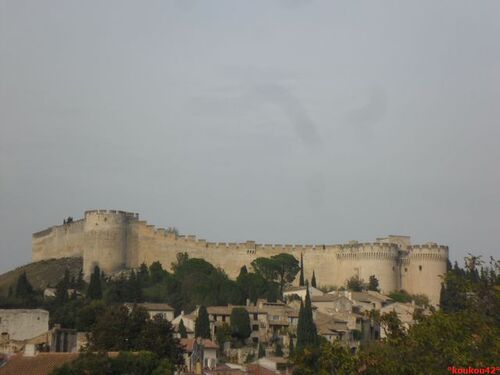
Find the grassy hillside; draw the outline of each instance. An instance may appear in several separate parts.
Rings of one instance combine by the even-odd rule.
[[[15,285],[19,276],[25,271],[29,280],[35,289],[42,289],[49,285],[54,286],[64,275],[65,269],[68,268],[71,275],[76,277],[83,265],[83,259],[77,257],[75,258],[65,258],[45,260],[28,264],[17,268],[4,274],[0,275],[0,295],[7,295],[9,287],[12,286],[15,290]]]

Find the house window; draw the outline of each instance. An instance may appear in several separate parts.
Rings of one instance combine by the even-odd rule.
[[[258,314],[253,313],[255,314],[253,314],[253,319],[256,320],[258,320]]]
[[[258,331],[259,330],[259,326],[257,325],[252,325],[252,330],[254,331]]]
[[[222,318],[222,322],[225,322],[226,320],[226,316],[223,315]]]

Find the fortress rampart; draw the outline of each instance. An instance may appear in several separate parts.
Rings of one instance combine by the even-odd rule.
[[[438,304],[441,278],[446,271],[446,264],[448,257],[448,247],[430,243],[411,246],[409,236],[391,236],[380,238],[371,243],[360,243],[354,240],[347,244],[327,245],[257,244],[253,241],[238,243],[209,242],[191,235],[179,235],[162,228],[156,228],[145,221],[139,220],[139,214],[112,210],[94,210],[86,211],[83,219],[50,228],[32,235],[32,260],[37,261],[45,259],[77,256],[83,257],[84,273],[88,278],[95,264],[99,265],[104,272],[111,273],[127,268],[138,268],[143,261],[148,265],[155,261],[160,261],[167,270],[179,252],[187,252],[190,257],[202,258],[225,271],[230,278],[235,278],[244,264],[249,268],[252,261],[258,257],[267,257],[281,253],[290,253],[298,259],[303,255],[306,277],[310,279],[314,269],[319,285],[345,286],[346,280],[356,274],[367,282],[371,274],[378,278],[382,292],[388,293],[394,290],[404,289],[411,293],[420,293],[428,295],[432,303]]]

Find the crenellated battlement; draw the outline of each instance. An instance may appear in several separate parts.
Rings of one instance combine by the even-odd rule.
[[[267,257],[283,253],[291,254],[298,260],[302,255],[308,278],[314,269],[319,285],[345,285],[346,280],[354,275],[366,280],[373,274],[379,279],[382,290],[388,292],[403,288],[414,293],[424,293],[429,295],[434,302],[439,295],[440,275],[445,272],[448,255],[448,247],[431,242],[417,245],[410,244],[410,237],[392,235],[378,239],[374,242],[364,242],[352,241],[342,244],[281,244],[257,243],[251,240],[243,242],[213,242],[190,235],[179,234],[175,231],[150,224],[144,220],[140,220],[138,213],[116,210],[104,210],[99,209],[85,211],[84,218],[68,224],[54,226],[33,234],[33,260],[71,256],[82,256],[84,260],[84,272],[87,277],[97,263],[106,273],[115,272],[127,268],[137,268],[142,263],[150,264],[155,261],[160,261],[166,268],[176,261],[177,253],[186,252],[191,257],[201,258],[224,270],[231,277],[236,277],[243,264],[250,270],[252,261],[258,257]]]

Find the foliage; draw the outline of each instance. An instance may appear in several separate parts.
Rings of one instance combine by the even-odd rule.
[[[316,348],[319,342],[316,326],[313,320],[312,307],[309,291],[308,284],[304,304],[301,303],[299,314],[297,330],[297,351],[309,350],[312,348]]]
[[[358,275],[355,275],[348,279],[346,284],[347,288],[348,289],[355,292],[360,292],[366,289],[366,284],[364,280],[360,279]]]
[[[249,337],[251,333],[250,320],[249,315],[246,309],[242,307],[236,307],[232,309],[230,319],[231,336],[242,342]]]
[[[299,285],[299,286],[303,286],[305,285],[304,274],[303,254],[301,252],[300,267]]]
[[[187,331],[182,319],[181,318],[178,327],[178,332],[181,338],[187,338]]]
[[[265,349],[262,343],[260,342],[259,341],[258,348],[258,358],[266,357],[265,356],[266,354]]]
[[[175,366],[167,359],[161,359],[153,353],[145,351],[140,351],[136,353],[126,352],[120,352],[117,357],[113,358],[104,353],[83,353],[73,362],[64,365],[52,371],[50,375],[70,375],[99,374],[106,374],[149,375],[174,375]]]
[[[275,345],[275,349],[274,352],[275,356],[279,357],[283,357],[283,351],[280,343],[277,341]]]
[[[292,283],[300,269],[299,263],[292,255],[283,253],[272,256],[271,258],[258,258],[251,262],[252,266],[257,273],[261,274],[263,278],[270,282],[277,282],[280,286],[280,294],[282,295],[285,286]]]
[[[101,278],[101,273],[100,268],[96,265],[92,274],[91,275],[90,281],[87,292],[87,297],[91,299],[92,300],[98,299],[102,299],[103,295],[102,291]]]
[[[195,322],[195,338],[201,337],[202,338],[211,339],[210,326],[210,324],[207,310],[205,306],[200,306],[199,310],[198,311],[198,315]]]
[[[367,289],[371,291],[376,291],[378,292],[380,290],[379,285],[379,281],[376,277],[375,275],[371,275],[369,278]]]
[[[111,306],[106,309],[102,315],[98,317],[96,322],[92,327],[89,337],[89,350],[94,351],[135,351],[144,350],[152,352],[161,358],[168,358],[172,363],[179,364],[183,363],[182,352],[179,340],[173,337],[173,328],[171,324],[161,316],[157,315],[151,320],[146,310],[135,306],[130,312],[125,306]]]
[[[224,343],[230,341],[231,337],[231,330],[230,326],[226,323],[224,322],[223,324],[217,327],[216,334],[216,340],[219,345],[220,351],[221,349],[222,352]]]
[[[356,357],[352,356],[349,350],[337,342],[330,343],[323,339],[320,348],[311,348],[298,353],[295,359],[295,367],[293,373],[295,375],[327,375],[331,374],[346,375],[357,374],[357,364]]]
[[[313,272],[311,280],[311,286],[315,288],[317,287],[316,279],[314,269]]]

